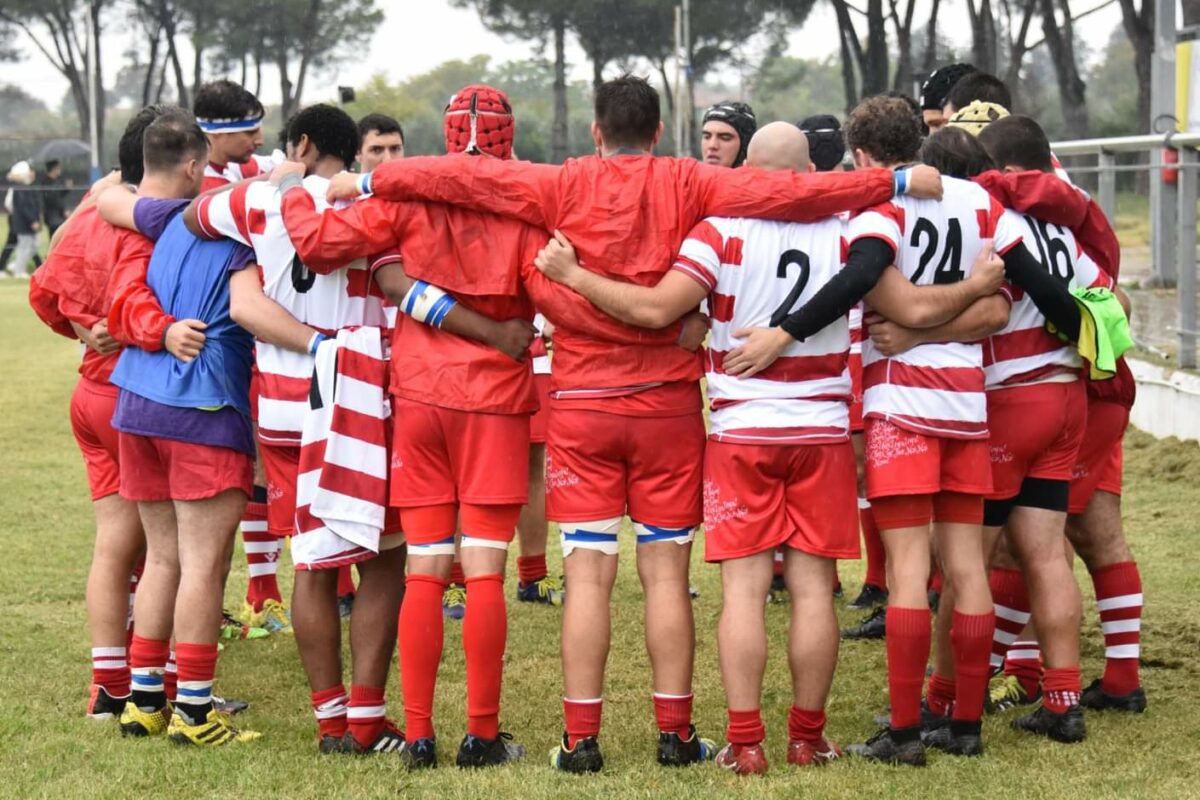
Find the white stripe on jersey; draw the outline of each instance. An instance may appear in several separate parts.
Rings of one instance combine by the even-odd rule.
[[[1018,287],[1013,287],[1013,303],[1008,323],[1002,330],[988,338],[984,345],[984,362],[987,388],[1065,380],[1064,375],[1076,373],[1082,365],[1077,349],[1045,331],[1045,318],[1030,298]],[[1111,288],[1113,282],[1082,249],[1069,228],[1045,223],[1030,216],[1007,210],[1003,214],[1022,234],[1022,246],[1053,275],[1072,288],[1102,286]]]
[[[871,236],[887,240],[896,250],[895,264],[916,286],[962,281],[969,275],[984,238],[994,238],[996,251],[1002,253],[1021,241],[1021,234],[984,189],[967,181],[943,177],[943,198],[940,202],[901,196],[855,217],[850,223],[850,240]],[[949,438],[985,438],[987,433],[982,350],[979,344],[939,343],[923,344],[892,358],[884,357],[868,338],[863,342],[864,384],[864,416],[891,420],[895,425],[923,434]]]
[[[262,275],[264,292],[301,322],[329,333],[348,327],[365,326],[389,328],[388,315],[379,292],[372,293],[373,281],[365,260],[359,259],[329,274],[312,273],[299,259],[282,220],[280,195],[268,182],[249,182],[199,204],[200,223],[205,229],[253,246]],[[293,352],[261,341],[256,345],[256,360],[260,374],[259,422],[262,438],[273,443],[298,445],[308,398],[308,386],[314,363],[312,355]],[[314,199],[318,213],[329,207],[324,198],[329,180],[310,175],[303,183]]]
[[[731,333],[738,328],[768,326],[774,313],[792,311],[810,300],[842,267],[843,224],[836,218],[810,224],[793,224],[751,219],[708,218],[693,228],[681,248],[675,268],[708,288],[712,327],[707,368],[708,393],[712,406],[712,435],[715,439],[753,443],[810,444],[844,441],[848,434],[851,385],[847,362],[851,339],[846,318],[835,322],[805,341],[791,343],[772,366],[755,377],[743,380],[726,375],[721,366],[725,354],[739,345]]]

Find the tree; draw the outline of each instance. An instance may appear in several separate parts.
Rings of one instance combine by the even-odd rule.
[[[868,0],[866,15],[867,23],[867,43],[864,47],[860,39],[850,11],[863,14],[846,0],[831,0],[838,21],[844,90],[847,110],[856,105],[860,97],[874,95],[887,90],[889,69],[887,45],[886,19],[883,12],[882,0]],[[855,66],[860,82],[855,81]]]
[[[1141,10],[1137,9],[1134,0],[1119,0],[1122,16],[1123,28],[1133,49],[1133,65],[1137,80],[1137,132],[1146,133],[1151,132],[1151,69],[1154,48],[1155,6],[1154,0],[1141,0]],[[1184,0],[1183,6],[1186,24],[1195,24],[1186,22],[1189,4],[1195,6],[1200,17],[1200,3],[1195,0]]]
[[[997,35],[995,19],[990,0],[966,0],[972,36],[972,63],[982,71],[996,74],[998,63],[996,47]]]
[[[309,75],[339,58],[359,51],[382,21],[383,13],[375,7],[373,0],[261,0],[253,4],[253,11],[260,23],[258,30],[262,38],[263,60],[276,68],[279,77],[281,102],[281,118],[286,121],[299,107]]]
[[[811,114],[826,113],[838,115],[846,105],[842,86],[839,80],[840,68],[836,58],[831,57],[821,60],[800,59],[783,55],[775,55],[766,59],[749,83],[750,99],[760,120],[780,119],[798,121]]]
[[[105,102],[102,78],[100,41],[102,11],[109,0],[6,0],[0,8],[0,22],[19,28],[34,46],[68,82],[71,96],[79,121],[81,138],[89,139],[92,110],[89,103],[89,80],[94,88],[96,100],[97,129],[102,140],[104,128]],[[88,50],[95,52],[96,74],[88,73]],[[93,35],[88,37],[89,22]]]
[[[1062,23],[1057,22],[1055,15],[1055,0],[1039,0],[1042,17],[1043,35],[1054,66],[1067,133],[1076,139],[1088,136],[1088,115],[1086,97],[1086,85],[1080,76],[1075,53],[1075,40],[1073,22],[1066,0],[1057,0],[1062,10]]]
[[[1022,107],[1020,73],[1025,58],[1031,47],[1028,43],[1028,35],[1033,18],[1037,10],[1037,0],[1002,0],[1005,22],[1007,51],[1005,68],[1003,78],[1014,97],[1014,111]]]
[[[554,75],[553,88],[554,106],[553,137],[551,161],[560,164],[566,157],[569,149],[568,132],[568,113],[565,47],[567,20],[573,5],[573,0],[452,0],[456,6],[472,6],[477,10],[484,25],[495,32],[525,40],[534,40],[544,50],[548,39],[553,39],[554,57]]]

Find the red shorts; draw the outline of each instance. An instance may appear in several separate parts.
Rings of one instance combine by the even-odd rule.
[[[984,519],[984,508],[983,497],[977,494],[968,494],[946,491],[934,494],[912,495],[896,495],[872,500],[871,511],[877,526],[882,532],[917,527],[926,527],[933,522],[981,525]]]
[[[119,444],[118,432],[111,425],[119,387],[81,377],[71,397],[70,416],[73,433],[85,463],[92,501],[117,493],[120,489]]]
[[[534,373],[534,378],[536,395],[540,405],[539,410],[532,415],[530,422],[530,443],[546,443],[551,397],[550,399],[551,375]]]
[[[702,520],[703,465],[706,433],[702,411],[667,417],[635,417],[584,409],[571,409],[560,403],[554,410],[548,430],[546,482],[547,518],[557,522],[577,522],[619,518],[627,513],[636,522],[656,527],[679,528],[698,525]]]
[[[483,505],[524,504],[528,499],[529,414],[494,414],[451,409],[394,397],[394,423],[389,506],[404,508],[456,503]]]
[[[848,362],[852,385],[851,400],[849,407],[850,427],[850,432],[860,432],[864,430],[863,406],[863,368],[861,355],[852,353],[849,357]]]
[[[1089,400],[1087,407],[1087,425],[1071,477],[1069,504],[1069,514],[1083,514],[1097,489],[1120,496],[1122,489],[1123,437],[1129,422],[1129,410],[1120,404],[1102,400]]]
[[[750,445],[708,440],[704,461],[705,560],[713,562],[744,557],[786,546],[815,556],[838,559],[858,559],[859,551],[855,457],[850,443],[819,445]]]
[[[1084,434],[1087,414],[1086,390],[1082,380],[1067,383],[1046,383],[987,391],[993,487],[988,499],[1003,500],[1019,495],[1024,478],[1069,481]]]
[[[270,445],[259,442],[258,453],[265,472],[267,484],[267,509],[268,531],[275,536],[284,537],[294,535],[296,531],[296,510],[300,446]],[[385,513],[384,536],[401,532],[399,510],[389,506]]]
[[[991,492],[992,480],[988,441],[984,439],[955,439],[934,437],[908,431],[884,420],[869,418],[865,424],[865,467],[868,498],[873,501],[879,497],[907,495],[935,495],[942,491],[984,496]]]
[[[121,432],[118,437],[121,469],[121,496],[130,501],[151,502],[174,500],[184,501],[206,499],[231,489],[238,489],[250,497],[253,487],[254,462],[250,456],[229,448],[196,444],[156,437],[149,437]]]
[[[522,504],[477,505],[465,503],[460,505],[442,504],[419,507],[407,507],[400,510],[411,552],[415,555],[453,555],[455,551],[455,527],[462,529],[461,547],[507,545],[514,539]]]

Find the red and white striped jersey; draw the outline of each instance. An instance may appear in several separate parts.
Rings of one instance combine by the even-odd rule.
[[[883,239],[896,250],[895,265],[917,286],[959,282],[968,277],[985,238],[993,238],[996,252],[1001,254],[1021,242],[1021,231],[1004,215],[1002,207],[981,187],[967,181],[944,177],[942,201],[899,197],[856,216],[850,223],[850,241],[869,236]],[[981,343],[926,343],[891,358],[882,355],[868,338],[863,344],[864,417],[885,419],[902,428],[926,435],[947,438],[984,438],[989,434]]]
[[[847,362],[851,339],[846,318],[841,318],[805,341],[791,343],[769,368],[744,381],[723,372],[724,356],[739,345],[731,333],[742,327],[765,327],[810,300],[843,266],[843,223],[835,218],[805,225],[743,218],[707,218],[694,227],[683,244],[673,268],[691,277],[710,291],[712,331],[706,362],[713,439],[756,444],[822,444],[847,440],[849,423],[850,377]]]
[[[244,183],[229,191],[202,198],[197,209],[198,222],[209,236],[226,236],[254,248],[263,282],[264,293],[303,323],[329,334],[346,327],[365,326],[389,327],[382,297],[363,258],[326,274],[312,272],[299,260],[282,218],[279,192],[268,181]],[[299,445],[314,358],[306,353],[298,353],[260,340],[256,346],[256,361],[259,372],[259,436],[265,442],[284,445]],[[328,180],[310,175],[303,183],[320,211],[328,206],[324,198]]]
[[[248,179],[270,172],[280,163],[286,160],[282,152],[276,149],[270,156],[252,155],[251,159],[244,164],[229,162],[224,167],[220,167],[210,162],[206,164],[202,186],[202,191],[207,191],[218,187]]]
[[[1030,298],[1017,285],[1009,288],[1013,301],[1009,321],[1003,329],[987,339],[982,347],[987,389],[1023,384],[1075,380],[1082,364],[1076,347],[1065,343],[1045,330],[1045,318]],[[1114,282],[1082,249],[1069,228],[1051,224],[1007,209],[1003,214],[1022,234],[1022,246],[1053,275],[1071,288],[1114,287]]]

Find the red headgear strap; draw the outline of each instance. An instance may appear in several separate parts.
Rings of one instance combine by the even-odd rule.
[[[465,87],[453,96],[446,108],[444,118],[444,128],[447,153],[465,152],[471,154],[485,153],[501,159],[508,159],[512,157],[514,131],[514,120],[511,107],[507,97],[502,91],[486,85],[474,85]]]

